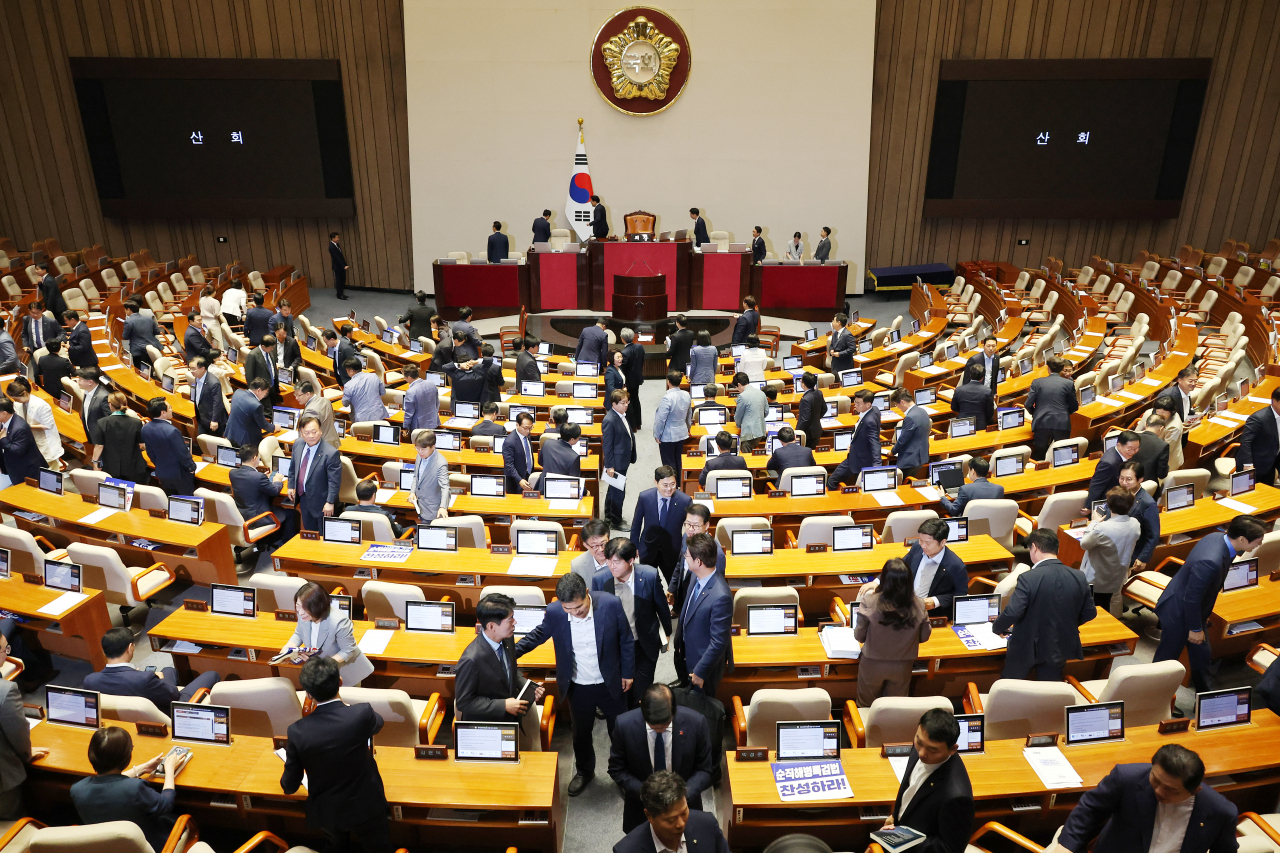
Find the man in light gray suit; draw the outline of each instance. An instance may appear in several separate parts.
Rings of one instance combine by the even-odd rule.
[[[405,393],[403,401],[404,428],[410,436],[416,428],[436,429],[440,426],[438,389],[436,385],[421,378],[418,366],[410,364],[401,370],[410,383]]]
[[[322,440],[336,450],[340,447],[340,439],[336,431],[332,404],[322,395],[318,393],[314,385],[308,380],[304,380],[297,385],[294,390],[296,399],[304,406],[299,418],[308,415],[314,415],[320,424]]]
[[[733,419],[739,430],[739,446],[741,454],[753,450],[766,434],[765,420],[768,409],[768,401],[763,391],[752,383],[747,374],[741,371],[734,374],[732,384],[739,391]]]
[[[26,765],[48,754],[48,749],[31,749],[28,721],[23,712],[21,691],[14,682],[0,680],[0,820],[16,820],[24,815],[22,799],[22,785],[26,778]],[[0,663],[4,662],[9,652],[9,640],[0,633]]]
[[[417,454],[413,483],[413,500],[421,522],[428,523],[435,518],[446,518],[449,500],[449,482],[448,465],[441,453],[436,451],[436,436],[434,430],[427,429],[420,433],[414,442]]]
[[[610,524],[602,518],[589,520],[584,526],[581,535],[586,551],[571,561],[570,570],[582,577],[588,584],[598,571],[607,568],[607,560],[604,553],[604,549],[609,540],[611,531]]]
[[[662,464],[669,466],[675,471],[677,484],[681,479],[681,451],[683,444],[689,437],[692,420],[692,405],[691,396],[680,388],[683,373],[679,370],[671,370],[666,377],[666,391],[658,405],[654,420],[653,434],[659,446]]]
[[[900,387],[891,394],[891,404],[902,413],[902,422],[893,451],[898,465],[905,478],[927,463],[929,458],[929,443],[931,427],[931,418],[924,408],[915,404],[912,392]]]
[[[1074,383],[1068,378],[1061,375],[1067,364],[1064,358],[1052,355],[1047,362],[1050,374],[1036,379],[1031,383],[1025,406],[1033,416],[1032,425],[1033,437],[1032,460],[1043,461],[1050,444],[1054,441],[1068,438],[1071,433],[1070,414],[1078,409],[1078,399]]]
[[[1005,490],[1003,486],[991,483],[987,480],[990,464],[986,458],[975,457],[970,460],[969,467],[975,478],[973,482],[961,486],[954,501],[944,494],[941,501],[949,517],[958,517],[962,516],[969,501],[983,499],[999,499],[1004,497]]]
[[[317,416],[307,413],[299,419],[300,440],[294,443],[289,479],[289,496],[300,511],[303,530],[321,531],[322,518],[334,516],[338,501],[341,481],[341,456],[335,449],[321,440],[323,433]]]
[[[832,229],[824,226],[821,230],[821,238],[814,250],[813,255],[814,260],[826,262],[829,258],[831,245],[829,238]]]

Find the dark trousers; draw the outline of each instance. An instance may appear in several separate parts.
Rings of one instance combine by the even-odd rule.
[[[326,839],[321,853],[345,853],[352,848],[352,835],[358,840],[359,847],[366,853],[391,853],[392,847],[389,835],[389,824],[387,816],[384,814],[346,830],[319,829]]]
[[[1153,657],[1153,662],[1157,663],[1168,660],[1178,660],[1184,648],[1187,652],[1191,681],[1196,692],[1204,692],[1211,689],[1211,648],[1207,639],[1199,644],[1190,643],[1187,638],[1190,629],[1180,623],[1174,622],[1166,622],[1162,621],[1161,628],[1162,632],[1160,641]]]
[[[336,295],[341,298],[344,294],[346,274],[346,269],[334,269],[333,272]]]
[[[0,619],[0,633],[10,642],[10,656],[23,661],[24,669],[21,678],[25,681],[42,681],[53,670],[51,655],[39,644],[38,632],[22,632],[18,623],[12,618]]]
[[[611,521],[623,520],[623,503],[625,494],[623,490],[612,487],[607,487],[605,499],[605,510],[604,517]]]
[[[660,456],[662,464],[673,468],[675,472],[677,485],[678,487],[681,482],[681,453],[684,441],[676,441],[674,442],[659,442]]]
[[[160,486],[166,494],[171,497],[176,495],[185,496],[193,496],[196,486],[194,472],[182,472],[178,478],[171,479],[159,478]]]
[[[1099,611],[1110,611],[1110,604],[1113,593],[1094,593],[1094,599],[1096,607]]]
[[[628,384],[627,389],[630,395],[631,405],[629,405],[626,415],[626,421],[631,426],[633,431],[641,429],[642,425],[642,410],[639,402],[640,398],[640,385],[630,386]]]
[[[604,683],[587,685],[574,683],[570,687],[568,699],[573,719],[573,742],[576,772],[585,777],[591,777],[595,773],[596,759],[593,737],[596,708],[604,715],[608,733],[612,735],[617,716],[625,710],[623,701],[613,697]]]
[[[198,690],[204,688],[211,689],[219,680],[219,676],[216,672],[210,671],[198,675],[185,687],[180,690],[179,702],[189,702]],[[179,683],[176,670],[172,667],[166,667],[163,671],[165,680],[168,684],[175,685]]]
[[[301,521],[301,530],[314,531],[318,532],[322,530],[322,523],[323,515],[311,513],[305,510],[300,509]]]
[[[1034,672],[1037,681],[1045,682],[1049,681],[1058,682],[1063,681],[1063,664],[1057,664],[1049,662],[1035,664],[1030,671]],[[1025,679],[1029,676],[1030,672],[1013,672],[1007,665],[1002,673],[1002,678],[1010,678]]]
[[[1032,460],[1041,461],[1045,458],[1049,445],[1053,442],[1071,437],[1071,430],[1067,430],[1043,428],[1033,429],[1033,435]]]
[[[223,316],[226,321],[228,326],[233,328],[236,326],[241,325],[242,319],[232,314],[228,314],[224,313]]]
[[[657,659],[649,659],[638,643],[634,647],[635,656],[634,663],[634,677],[632,686],[627,697],[628,708],[633,709],[639,707],[641,698],[646,690],[654,683]]]

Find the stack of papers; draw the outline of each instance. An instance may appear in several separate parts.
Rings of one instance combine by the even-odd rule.
[[[1161,381],[1150,377],[1146,377],[1138,384],[1140,384],[1158,387],[1162,385]]]
[[[1244,514],[1253,514],[1257,512],[1257,508],[1231,498],[1222,498],[1215,501],[1220,505]]]
[[[548,508],[553,511],[570,512],[577,510],[580,501],[576,499],[550,499],[548,502]]]
[[[375,543],[370,545],[364,554],[359,558],[363,561],[370,561],[396,563],[403,563],[407,561],[413,552],[413,547],[409,545],[402,545],[380,544]]]
[[[1141,400],[1145,399],[1143,396],[1126,390],[1121,390],[1114,393],[1132,400]]]
[[[855,638],[854,628],[839,626],[829,626],[823,628],[819,633],[819,638],[829,659],[845,659],[856,660],[860,655],[861,644]]]
[[[361,650],[367,655],[379,655],[384,653],[390,640],[397,633],[393,630],[381,629],[370,629],[365,632],[358,644]]]
[[[1241,422],[1247,421],[1248,416],[1228,410],[1225,410],[1216,414],[1221,418],[1225,418]]]
[[[298,434],[297,430],[288,430],[277,436],[278,443],[287,444],[295,443],[298,438]]]
[[[941,492],[936,488],[932,486],[924,486],[922,487],[916,487],[916,491],[931,501],[940,501],[942,496]]]
[[[1082,779],[1057,746],[1049,747],[1024,748],[1023,754],[1046,788],[1053,789],[1077,787],[1083,787]]]
[[[1271,402],[1269,398],[1259,397],[1254,396],[1250,395],[1247,399],[1251,402],[1267,405]]]
[[[556,558],[525,556],[515,556],[508,567],[508,574],[513,575],[542,577],[549,577],[553,574],[558,562]]]
[[[947,368],[937,365],[931,365],[920,370],[929,375],[938,375],[947,372]]]
[[[196,460],[195,463],[195,473],[199,473],[206,467],[211,464],[203,460]]]
[[[953,626],[952,630],[955,632],[967,649],[974,650],[981,649],[989,651],[1001,650],[1007,648],[1008,638],[994,634],[991,627],[992,623],[987,622]]]
[[[282,761],[286,761],[286,749],[282,748],[274,750],[274,754],[278,756]],[[307,774],[304,771],[301,783],[302,788],[309,790]]]
[[[829,418],[825,417],[821,419],[821,426],[825,429],[835,429],[840,428],[842,424],[838,417],[836,418]]]
[[[885,490],[871,493],[880,506],[904,506],[904,501],[895,491],[889,490]]]
[[[475,425],[476,419],[472,418],[456,417],[450,417],[443,426],[453,428],[465,428],[469,429]]]
[[[116,509],[109,507],[100,507],[79,520],[79,524],[93,525],[118,512]]]
[[[200,654],[204,649],[199,645],[188,641],[174,640],[162,647],[162,651],[179,654]]]
[[[1101,403],[1110,407],[1116,408],[1117,407],[1121,407],[1125,405],[1122,401],[1105,396],[1095,398],[1095,402]]]
[[[68,610],[88,598],[88,595],[74,592],[66,592],[38,609],[36,612],[53,616],[60,616]]]
[[[384,489],[380,488],[376,490],[375,499],[375,503],[380,504],[384,504],[388,502],[396,492],[398,490],[392,489]]]

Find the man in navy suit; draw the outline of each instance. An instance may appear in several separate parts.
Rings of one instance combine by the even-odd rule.
[[[686,780],[685,796],[691,809],[702,810],[702,794],[710,785],[713,755],[708,727],[704,717],[692,709],[676,706],[670,687],[658,682],[644,691],[638,707],[619,716],[615,725],[609,759],[609,774],[624,795],[623,832],[627,833],[646,822],[640,794],[644,780],[657,771],[671,771]]]
[[[589,594],[582,578],[573,571],[561,576],[556,587],[556,600],[548,606],[542,622],[515,645],[516,658],[521,657],[550,639],[554,640],[557,683],[560,697],[568,697],[574,723],[573,737],[576,772],[568,787],[569,796],[578,796],[594,776],[596,759],[592,732],[597,708],[603,715],[611,736],[617,716],[625,710],[625,696],[632,684],[635,666],[634,639],[622,605],[616,597],[602,592]]]
[[[235,446],[250,444],[257,446],[265,435],[274,431],[274,426],[265,413],[262,401],[269,394],[270,388],[266,379],[257,376],[249,384],[248,389],[237,389],[232,396],[224,436]]]
[[[795,431],[789,426],[784,426],[777,432],[777,437],[780,444],[769,458],[767,465],[767,469],[771,476],[776,476],[780,482],[783,474],[787,468],[810,467],[817,465],[812,451],[798,442]]]
[[[598,195],[592,195],[590,199],[592,206],[592,217],[591,221],[593,237],[597,240],[603,240],[608,236],[609,230],[606,211]]]
[[[952,517],[963,516],[967,505],[971,500],[1003,498],[1005,490],[1003,486],[991,483],[987,480],[990,464],[987,459],[980,457],[973,457],[968,465],[974,476],[973,482],[963,485],[959,488],[957,498],[953,500],[944,494],[941,502],[948,515]]]
[[[1073,381],[1062,374],[1068,365],[1067,361],[1059,356],[1052,356],[1046,361],[1050,373],[1032,381],[1024,408],[1033,415],[1032,426],[1033,440],[1032,459],[1039,461],[1044,459],[1048,448],[1052,442],[1068,438],[1071,434],[1071,413],[1079,409],[1078,396]],[[986,381],[990,384],[991,379],[988,373]]]
[[[1189,659],[1192,683],[1198,693],[1210,690],[1211,666],[1211,650],[1205,634],[1205,626],[1225,580],[1227,571],[1239,554],[1256,549],[1260,545],[1268,527],[1254,516],[1238,514],[1229,524],[1225,534],[1211,532],[1200,539],[1160,596],[1155,609],[1163,632],[1152,661],[1178,660],[1185,647]]]
[[[944,520],[935,518],[924,521],[918,531],[918,541],[908,552],[904,560],[912,576],[916,595],[924,599],[929,615],[951,617],[953,600],[956,595],[966,595],[968,588],[968,575],[964,562],[952,551],[945,546],[949,533],[949,526]]]
[[[744,458],[737,454],[732,452],[734,437],[731,433],[722,430],[713,438],[718,451],[717,455],[707,458],[699,475],[699,486],[706,487],[708,473],[720,470],[736,470],[747,471],[748,467]]]
[[[333,517],[338,500],[341,482],[341,458],[339,452],[322,439],[323,435],[319,418],[309,412],[299,419],[298,430],[300,439],[294,443],[288,490],[289,497],[297,505],[301,515],[303,530],[320,531],[323,517]]]
[[[606,321],[603,317],[598,319],[596,323],[583,329],[578,338],[575,350],[575,361],[593,363],[601,366],[601,371],[606,363],[609,347],[609,342],[606,330]]]
[[[1245,423],[1236,460],[1240,470],[1252,465],[1256,472],[1256,482],[1270,486],[1274,484],[1280,461],[1280,386],[1272,392],[1270,405],[1253,413]]]
[[[280,519],[280,527],[276,532],[260,540],[262,547],[269,548],[276,543],[281,543],[293,537],[297,531],[296,513],[275,508],[274,500],[287,486],[287,478],[281,474],[269,475],[257,469],[261,462],[258,447],[246,444],[237,450],[241,465],[230,470],[229,479],[232,496],[242,517],[246,523],[267,513],[273,513]],[[270,524],[270,519],[262,519],[251,526],[258,527]]]
[[[714,814],[699,810],[691,810],[686,799],[688,784],[678,773],[663,770],[654,773],[642,784],[639,796],[647,822],[637,826],[613,847],[613,853],[662,853],[667,850],[676,853],[729,853],[729,848]]]
[[[266,337],[272,334],[271,324],[272,312],[265,307],[265,296],[261,293],[254,293],[251,298],[254,306],[249,308],[246,313],[243,327],[244,331],[243,338],[252,344],[260,343]]]
[[[934,708],[922,715],[913,739],[913,747],[904,770],[892,811],[882,828],[887,830],[899,826],[910,828],[927,836],[916,848],[924,853],[964,853],[971,832],[975,809],[971,783],[962,756],[958,755],[959,724],[950,711]]]
[[[734,345],[747,343],[747,336],[758,333],[760,322],[759,315],[756,310],[757,300],[752,296],[748,295],[742,300],[743,313],[737,317],[731,343]],[[683,369],[683,365],[676,365],[676,369]]]
[[[48,261],[38,265],[44,272],[39,287],[41,299],[55,318],[61,318],[68,308],[61,291],[61,276],[55,276]]]
[[[539,452],[539,464],[543,470],[543,475],[539,481],[540,492],[546,495],[546,483],[549,476],[572,477],[577,478],[581,477],[581,458],[575,449],[581,437],[581,428],[578,424],[566,423],[557,436],[549,438],[543,443]]]
[[[1088,498],[1082,511],[1082,515],[1089,516],[1092,512],[1092,507],[1095,502],[1105,500],[1106,492],[1118,485],[1121,467],[1136,455],[1141,446],[1141,435],[1130,430],[1125,430],[1120,433],[1116,444],[1110,449],[1103,453],[1097,464],[1089,483]]]
[[[848,316],[843,313],[836,313],[831,324],[831,331],[828,335],[827,350],[831,358],[831,372],[838,378],[840,373],[853,367],[857,346],[854,336],[847,329]]]
[[[1134,851],[1208,851],[1212,853],[1235,853],[1238,847],[1236,835],[1237,807],[1214,789],[1202,783],[1205,767],[1198,754],[1179,744],[1166,744],[1157,750],[1150,763],[1119,764],[1091,790],[1085,792],[1068,817],[1058,839],[1058,848],[1066,853],[1084,853],[1094,838],[1093,853],[1130,853]]]
[[[762,237],[762,228],[756,225],[753,229],[752,250],[753,264],[758,264],[762,263],[767,254],[765,242]]]
[[[924,408],[915,404],[912,391],[900,388],[894,391],[891,397],[891,404],[902,413],[902,420],[893,451],[899,468],[903,473],[904,478],[909,476],[919,468],[928,462],[931,425],[931,418]]]
[[[349,268],[339,244],[340,236],[338,232],[332,232],[328,235],[330,240],[328,248],[331,258],[331,268],[333,273],[336,299],[344,300],[348,298],[344,292],[346,273]]]
[[[552,212],[548,209],[544,209],[542,215],[534,220],[532,226],[533,244],[550,242],[551,232],[550,219]]]
[[[82,368],[98,367],[98,357],[93,348],[92,336],[87,324],[80,320],[78,312],[74,310],[69,310],[64,313],[65,326],[68,330],[67,345],[67,357],[74,366]]]
[[[487,242],[487,259],[490,264],[496,264],[507,258],[509,253],[509,241],[506,235],[501,232],[501,221],[493,221],[493,232],[489,236]]]
[[[626,416],[632,395],[625,389],[615,389],[610,398],[610,408],[602,422],[602,465],[609,476],[627,473],[631,464],[637,461],[637,450],[634,436]],[[624,490],[609,486],[606,491],[604,515],[613,528],[625,531],[631,528],[622,518]]]
[[[347,360],[359,356],[356,348],[346,336],[353,327],[344,323],[342,336],[332,329],[328,329],[323,332],[327,354],[333,361],[333,373],[338,382],[339,387],[344,387],[350,377],[343,367]]]
[[[526,412],[522,412],[516,416],[516,428],[504,442],[502,451],[507,494],[518,494],[531,488],[529,481],[533,468],[534,456],[530,439],[534,420],[533,416]]]
[[[614,595],[621,603],[635,641],[635,664],[633,684],[628,697],[628,706],[635,709],[639,704],[640,698],[653,682],[658,658],[662,650],[663,636],[670,637],[672,632],[671,614],[664,587],[655,568],[637,563],[637,548],[627,537],[615,537],[605,545],[606,568],[597,572],[592,578],[591,592],[602,591]]]
[[[654,473],[655,487],[644,491],[638,496],[629,534],[630,539],[638,548],[640,560],[647,565],[657,565],[669,578],[676,553],[687,508],[692,504],[692,499],[677,487],[675,470],[669,466],[664,465],[657,468]]]
[[[854,394],[853,407],[860,417],[853,434],[846,460],[841,463],[828,480],[828,489],[834,489],[843,484],[855,484],[863,468],[881,465],[881,451],[880,434],[881,418],[879,410],[873,405],[875,393],[868,389],[862,389]]]
[[[188,313],[188,325],[183,338],[185,356],[188,364],[196,357],[207,356],[212,348],[205,335],[203,327],[203,317],[197,308]]]
[[[167,495],[193,495],[196,487],[195,476],[195,465],[188,443],[172,421],[173,410],[164,397],[156,397],[148,401],[148,415],[151,420],[142,426],[141,435],[147,454],[155,469],[155,475]]]
[[[964,371],[964,382],[954,389],[951,404],[952,411],[956,417],[975,416],[975,430],[984,431],[988,425],[995,422],[995,411],[994,398],[990,388],[985,384],[982,365],[969,364]]]
[[[65,333],[62,327],[54,320],[45,316],[43,305],[38,302],[31,302],[28,306],[28,313],[23,322],[22,329],[22,337],[24,348],[30,353],[47,346],[52,341],[61,341],[65,339]]]
[[[690,209],[690,218],[694,220],[694,224],[693,235],[695,248],[701,246],[705,243],[710,242],[710,240],[705,220],[700,216],[700,212],[698,208],[694,207]]]
[[[998,354],[999,342],[994,336],[989,336],[983,340],[983,349],[969,358],[966,363],[966,371],[973,368],[982,368],[981,381],[990,390],[993,397],[997,393],[1000,362]]]
[[[3,398],[0,402],[0,463],[13,484],[22,484],[26,478],[38,479],[40,470],[45,464],[29,425],[20,417],[15,414],[13,402]]]
[[[197,356],[188,361],[192,376],[190,397],[197,414],[198,434],[220,435],[225,427],[227,414],[220,384],[213,375],[208,373],[207,360],[204,356]]]
[[[276,304],[277,311],[271,316],[269,327],[273,331],[277,328],[277,324],[283,324],[286,335],[290,340],[296,340],[297,335],[296,328],[292,313],[292,305],[290,299],[279,299]]]
[[[85,675],[83,685],[85,689],[116,696],[132,696],[149,699],[162,713],[171,714],[171,702],[189,702],[198,690],[211,687],[219,681],[218,673],[211,671],[198,675],[184,688],[180,688],[176,671],[172,666],[158,671],[139,671],[131,664],[135,653],[134,636],[127,627],[111,628],[100,639],[106,662],[103,670]]]
[[[681,626],[676,655],[683,663],[693,685],[709,697],[715,697],[717,687],[724,673],[727,658],[731,655],[730,638],[733,604],[733,597],[724,577],[716,571],[717,551],[715,542],[710,534],[703,533],[689,538],[687,545],[687,567],[697,580],[691,579],[691,587],[681,612]]]

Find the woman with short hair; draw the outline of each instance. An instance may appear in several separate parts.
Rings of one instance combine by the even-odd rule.
[[[329,657],[340,666],[343,685],[349,687],[358,686],[361,681],[373,672],[373,666],[355,641],[351,619],[331,607],[330,594],[317,583],[309,582],[299,587],[294,596],[295,611],[298,618],[297,627],[280,653],[292,650],[290,657],[293,663],[302,663],[314,656]]]
[[[695,344],[690,350],[689,361],[690,366],[689,375],[690,386],[703,385],[714,381],[718,364],[719,352],[712,344],[710,333],[705,329],[698,332]]]
[[[163,850],[174,823],[175,781],[180,758],[172,753],[158,755],[141,764],[131,767],[133,744],[129,731],[120,726],[108,726],[94,731],[88,749],[88,758],[96,775],[82,779],[71,786],[70,795],[82,822],[88,824],[127,820],[137,824],[154,850]],[[164,763],[163,788],[159,793],[142,779],[151,774]]]
[[[1095,604],[1099,610],[1109,610],[1113,594],[1119,592],[1127,577],[1141,529],[1141,522],[1129,515],[1135,502],[1135,496],[1121,486],[1116,486],[1106,493],[1107,515],[1095,512],[1080,541],[1084,554],[1081,569],[1088,581],[1093,584]]]

